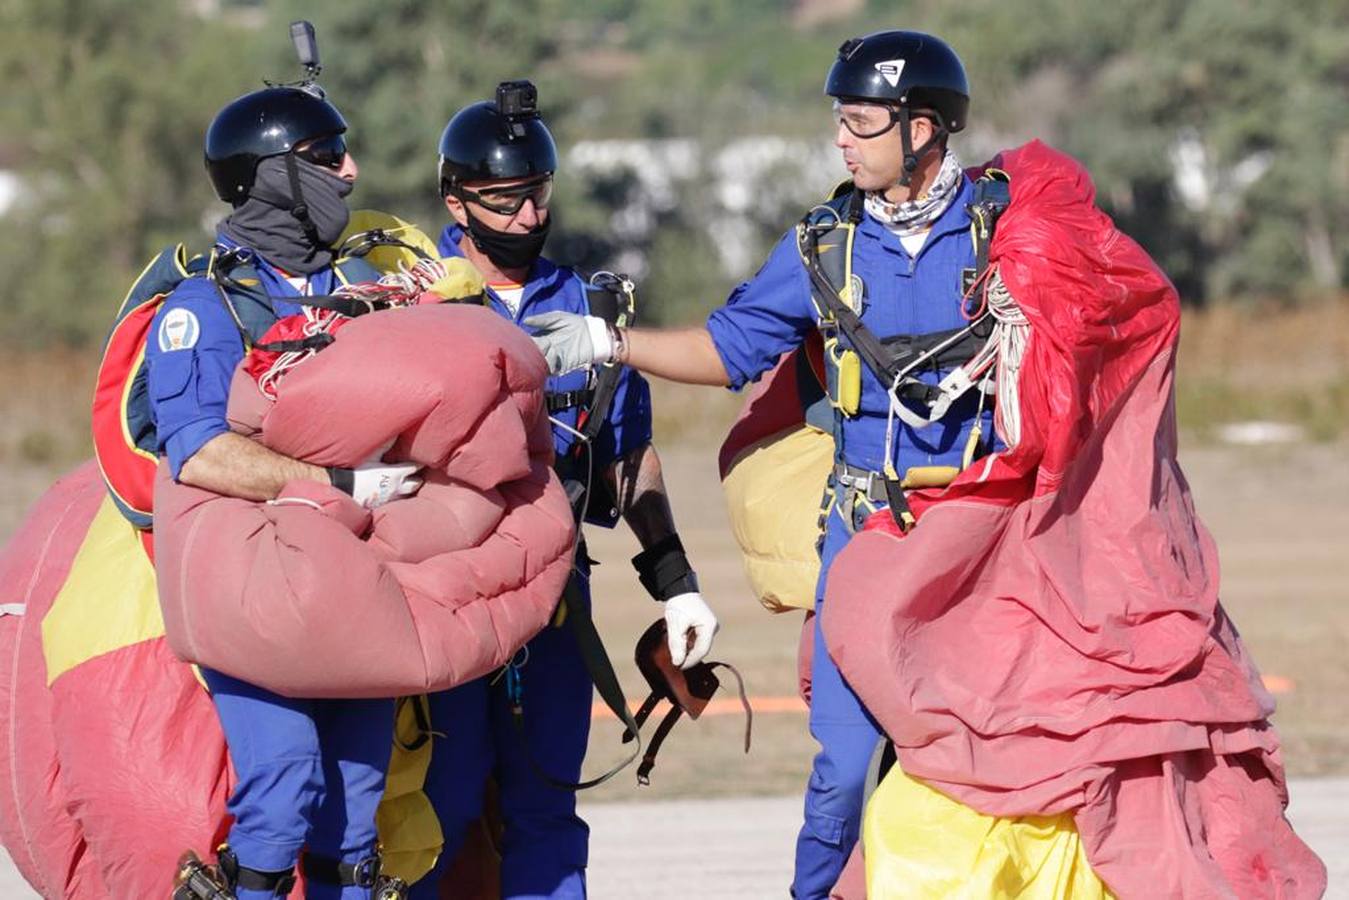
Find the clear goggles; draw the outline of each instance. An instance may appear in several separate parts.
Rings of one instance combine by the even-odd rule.
[[[878,137],[891,129],[899,120],[899,109],[887,104],[856,101],[845,101],[834,99],[832,106],[832,115],[836,127],[841,125],[857,138],[864,139]]]
[[[461,185],[457,193],[462,200],[474,202],[493,212],[504,215],[513,215],[519,212],[526,201],[532,201],[537,210],[546,209],[550,203],[553,190],[553,178],[550,173],[523,182],[507,185],[483,187],[475,190]]]

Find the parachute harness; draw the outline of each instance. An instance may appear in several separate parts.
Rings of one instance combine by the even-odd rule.
[[[992,330],[982,347],[968,362],[952,371],[938,386],[939,395],[927,416],[916,414],[900,400],[899,388],[909,376],[943,348],[939,345],[916,359],[896,374],[890,389],[885,444],[886,465],[891,467],[897,417],[917,428],[926,427],[944,416],[952,402],[976,387],[980,392],[979,415],[983,412],[987,394],[996,391],[995,426],[1009,448],[1019,443],[1021,427],[1018,380],[1030,331],[1029,322],[1007,287],[996,266],[992,266],[972,289],[983,288],[983,302],[972,318],[978,320],[987,315],[993,320]],[[962,468],[969,465],[983,431],[977,418],[966,448]]]
[[[334,340],[333,332],[356,316],[379,310],[405,307],[418,304],[422,295],[449,274],[441,260],[420,259],[411,266],[400,260],[396,269],[382,276],[378,281],[349,283],[338,288],[332,296],[347,301],[342,311],[327,306],[305,305],[301,309],[305,321],[300,330],[302,337],[297,340],[255,345],[255,349],[279,351],[276,357],[257,377],[257,384],[261,394],[271,400],[276,400],[278,381],[296,366],[311,358]]]
[[[853,237],[867,205],[865,195],[849,182],[837,189],[829,202],[810,211],[797,226],[797,248],[808,277],[829,367],[826,389],[837,423],[860,412],[861,368],[864,364],[888,391],[883,472],[847,472],[840,475],[864,480],[868,502],[875,499],[870,488],[875,480],[883,482],[885,497],[897,527],[906,532],[916,521],[905,499],[904,489],[938,486],[935,473],[917,470],[929,468],[951,469],[942,486],[960,471],[952,467],[913,467],[902,479],[895,467],[896,417],[917,431],[945,418],[953,404],[972,390],[979,390],[978,412],[963,453],[961,469],[967,468],[979,453],[984,429],[979,424],[989,395],[996,393],[1013,408],[1000,408],[994,423],[1014,445],[1020,434],[1015,379],[1025,347],[1028,324],[992,265],[990,250],[997,221],[1011,203],[1010,178],[1005,171],[990,167],[975,181],[973,199],[967,206],[976,267],[965,270],[960,310],[966,324],[961,328],[914,337],[879,339],[862,321],[862,287],[851,271]],[[936,384],[925,383],[918,375],[926,370],[950,372]]]

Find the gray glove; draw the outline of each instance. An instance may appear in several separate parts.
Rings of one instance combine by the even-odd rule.
[[[558,311],[525,318],[522,324],[534,330],[531,337],[546,360],[551,374],[558,375],[611,361],[613,349],[606,324],[598,317]]]

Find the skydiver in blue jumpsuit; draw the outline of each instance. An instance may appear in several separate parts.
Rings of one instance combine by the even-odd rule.
[[[976,263],[967,208],[974,188],[947,146],[947,135],[963,129],[970,96],[963,66],[951,48],[935,37],[909,32],[882,32],[845,42],[827,78],[825,92],[834,102],[837,144],[865,205],[852,250],[854,293],[861,293],[861,322],[878,337],[925,336],[966,326],[962,289]],[[772,367],[783,353],[797,347],[821,320],[794,233],[787,233],[752,280],[740,285],[701,328],[673,331],[625,330],[614,341],[587,322],[560,314],[525,323],[539,330],[536,339],[555,372],[614,359],[637,369],[677,381],[742,387]],[[823,536],[817,610],[832,561],[871,509],[887,509],[884,482],[888,429],[892,427],[888,461],[899,475],[914,466],[962,465],[975,421],[990,436],[992,414],[975,389],[958,398],[938,421],[922,429],[890,416],[889,388],[864,365],[860,367],[860,401],[855,409],[834,408],[835,474],[830,483],[833,496]],[[791,894],[801,900],[824,900],[859,837],[864,777],[881,732],[840,674],[825,649],[817,614],[809,727],[820,745],[807,786]],[[922,372],[919,380],[934,385],[949,369]],[[830,376],[837,383],[849,377],[840,366]]]
[[[523,695],[523,734],[514,725],[504,679],[487,678],[431,696],[432,756],[425,788],[440,820],[445,844],[434,870],[411,887],[412,900],[438,897],[438,881],[482,812],[486,779],[495,776],[504,828],[500,871],[502,898],[584,898],[589,829],[577,815],[575,793],[549,784],[534,770],[536,765],[557,782],[578,782],[591,722],[592,684],[570,629],[552,626],[536,636],[516,658]],[[536,93],[527,81],[500,85],[496,100],[468,105],[451,118],[441,138],[441,192],[453,221],[439,236],[441,256],[465,256],[484,274],[489,308],[516,323],[531,315],[561,311],[588,315],[594,290],[577,273],[539,256],[549,229],[549,204],[557,159],[554,141],[536,109]],[[590,402],[586,370],[548,379],[547,387],[559,471],[565,480],[607,482],[615,512],[626,520],[644,549],[633,563],[656,587],[653,593],[663,604],[674,664],[688,668],[704,658],[719,624],[699,593],[696,579],[676,534],[652,437],[650,391],[643,377],[624,368],[605,421],[588,453],[576,446],[581,417]],[[587,558],[580,552],[575,573],[585,603],[590,603]],[[592,520],[611,527],[616,519],[597,501],[591,503]]]
[[[148,400],[161,451],[175,480],[222,494],[270,501],[293,479],[307,479],[342,487],[369,508],[416,490],[415,467],[373,463],[354,470],[330,470],[280,455],[229,430],[225,417],[231,378],[245,351],[242,329],[255,342],[277,318],[300,313],[304,295],[329,295],[340,282],[377,279],[378,273],[360,260],[335,261],[331,246],[348,222],[347,197],[358,171],[344,144],[345,120],[316,86],[267,88],[239,98],[218,112],[205,138],[207,169],[218,194],[235,208],[218,226],[215,255],[242,254],[270,301],[270,308],[230,301],[242,318],[237,323],[221,296],[235,297],[204,274],[184,279],[158,310],[147,341]],[[393,700],[309,700],[285,698],[218,671],[203,669],[239,781],[228,803],[234,822],[220,860],[221,872],[239,900],[257,900],[288,895],[302,847],[310,898],[371,899],[377,870],[375,811],[382,795],[391,746]]]

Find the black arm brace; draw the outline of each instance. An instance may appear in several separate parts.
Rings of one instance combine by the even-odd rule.
[[[662,602],[681,594],[699,591],[696,575],[685,554],[682,543],[677,535],[672,534],[632,558],[632,562],[642,584],[654,599]]]

